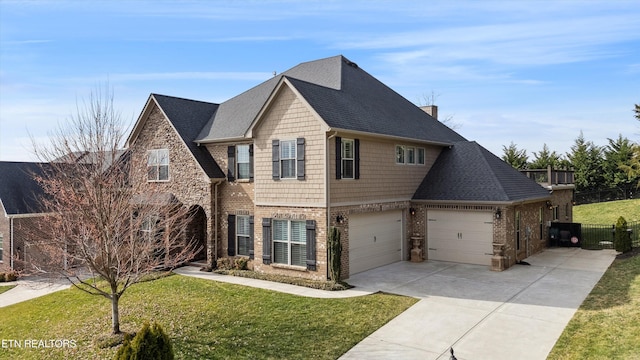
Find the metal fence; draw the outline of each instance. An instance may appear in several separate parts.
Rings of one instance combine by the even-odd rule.
[[[610,249],[614,248],[614,235],[615,225],[589,224],[581,224],[581,247],[585,249]],[[634,221],[627,224],[628,231],[630,231],[632,239],[632,248],[640,247],[640,221]]]

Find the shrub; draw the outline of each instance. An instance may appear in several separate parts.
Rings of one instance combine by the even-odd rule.
[[[632,250],[632,243],[631,234],[627,230],[627,222],[623,217],[619,217],[619,218],[615,226],[615,233],[614,246],[616,251],[624,253]]]
[[[225,258],[218,258],[216,264],[216,269],[223,270],[229,270],[233,269],[232,260],[231,258]]]
[[[0,272],[0,282],[7,282],[16,281],[18,278],[18,274],[16,271],[10,270],[6,272]]]
[[[332,280],[337,282],[340,281],[341,273],[341,260],[342,246],[340,240],[340,234],[339,230],[335,227],[331,227],[329,232],[328,241],[327,245],[329,249],[329,267],[330,277]]]
[[[239,270],[246,270],[248,269],[248,265],[249,259],[245,257],[239,257],[234,260],[234,269]]]
[[[169,338],[159,325],[155,322],[151,326],[147,321],[131,341],[126,335],[123,346],[116,352],[115,360],[170,360],[174,359],[174,353]]]

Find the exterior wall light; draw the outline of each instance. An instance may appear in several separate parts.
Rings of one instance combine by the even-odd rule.
[[[416,214],[416,209],[412,207],[409,209],[409,211],[412,216]]]
[[[342,224],[344,221],[344,217],[341,215],[337,215],[336,220],[337,223]]]
[[[502,214],[501,213],[501,209],[499,208],[497,208],[495,214],[495,218],[499,220],[500,219]]]

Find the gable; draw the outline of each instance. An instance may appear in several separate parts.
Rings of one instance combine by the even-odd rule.
[[[225,178],[224,172],[220,168],[206,148],[195,143],[195,139],[202,128],[218,109],[218,104],[204,102],[156,94],[151,94],[144,109],[132,131],[127,141],[128,147],[135,141],[144,127],[148,118],[155,107],[159,108],[163,115],[177,135],[178,135],[186,149],[209,178]]]

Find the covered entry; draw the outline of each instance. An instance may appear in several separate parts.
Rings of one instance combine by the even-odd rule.
[[[491,265],[493,234],[493,214],[489,212],[455,211],[435,210],[429,210],[427,214],[427,237],[428,259],[464,263],[484,265]]]
[[[349,273],[352,275],[370,269],[402,260],[402,210],[395,210],[393,211],[377,212],[358,214],[354,214],[349,217]]]

